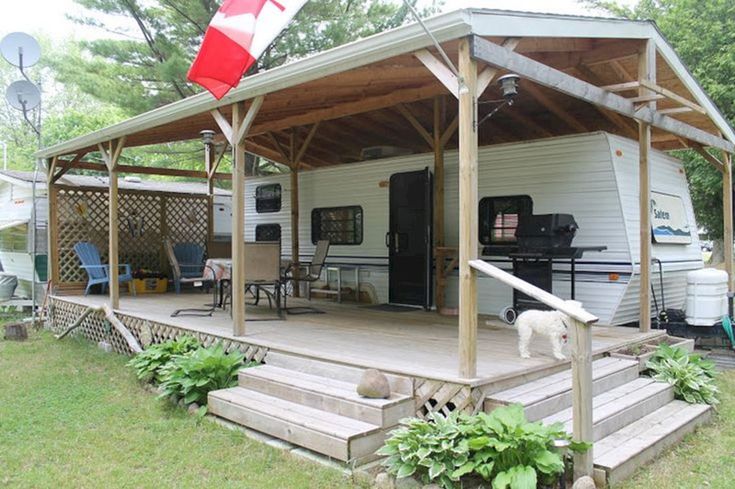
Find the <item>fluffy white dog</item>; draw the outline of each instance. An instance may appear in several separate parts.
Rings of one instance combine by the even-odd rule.
[[[558,311],[528,310],[520,314],[515,322],[517,328],[519,339],[519,353],[522,358],[531,358],[529,348],[530,342],[534,334],[544,335],[548,337],[551,344],[554,357],[560,360],[565,360],[566,358],[562,351],[563,347],[567,342],[567,332],[570,321],[567,315]],[[567,301],[567,302],[581,308],[581,303],[577,301]]]

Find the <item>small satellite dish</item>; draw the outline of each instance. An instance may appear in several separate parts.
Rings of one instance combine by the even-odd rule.
[[[0,42],[0,51],[5,59],[11,64],[22,69],[35,65],[40,60],[41,52],[40,44],[31,36],[22,32],[15,32],[7,35]]]
[[[6,99],[9,104],[16,109],[26,111],[32,110],[39,106],[41,99],[41,95],[40,91],[36,85],[26,80],[20,80],[14,82],[8,86],[6,93]]]

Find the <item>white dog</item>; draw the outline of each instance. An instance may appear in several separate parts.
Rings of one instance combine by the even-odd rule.
[[[534,333],[544,335],[548,337],[551,344],[554,357],[559,360],[565,360],[566,358],[562,351],[563,346],[567,343],[567,332],[569,323],[569,319],[567,315],[559,311],[527,310],[520,314],[515,322],[518,331],[519,341],[519,353],[521,358],[530,358],[529,345]],[[567,301],[567,302],[581,308],[581,303],[577,301]]]

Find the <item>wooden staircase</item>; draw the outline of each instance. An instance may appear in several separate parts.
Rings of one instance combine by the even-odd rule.
[[[237,387],[210,392],[208,400],[209,412],[242,425],[342,461],[367,461],[374,457],[374,453],[383,443],[387,432],[396,426],[401,419],[415,414],[414,398],[408,394],[395,393],[388,399],[365,399],[356,394],[356,386],[362,373],[361,369],[294,357],[282,354],[272,353],[268,355],[268,364],[241,370]],[[404,391],[410,384],[408,379],[389,376],[394,392]]]
[[[638,361],[606,357],[593,362],[593,431],[595,443],[593,451],[596,483],[601,487],[615,483],[631,475],[635,469],[650,461],[665,449],[676,443],[699,425],[709,420],[712,413],[711,407],[706,405],[692,405],[674,399],[673,387],[639,375]],[[545,423],[561,422],[571,434],[572,427],[571,371],[563,371],[504,391],[489,395],[483,408],[488,411],[502,405],[518,403],[524,406],[525,413],[530,420],[541,420]]]

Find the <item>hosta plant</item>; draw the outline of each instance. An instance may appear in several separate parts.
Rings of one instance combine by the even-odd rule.
[[[189,354],[174,356],[169,364],[163,368],[161,376],[161,397],[176,397],[183,400],[186,404],[197,403],[201,405],[206,404],[208,391],[232,387],[237,384],[237,373],[244,365],[244,355],[238,351],[226,353],[222,345],[218,344],[207,348],[202,347]]]
[[[714,362],[703,359],[699,354],[691,354],[679,347],[673,347],[660,343],[654,355],[647,363],[647,367],[651,372],[652,378],[659,381],[666,382],[674,386],[675,397],[692,404],[699,403],[714,405],[719,403],[718,397],[719,391],[714,381],[716,374]]]
[[[527,422],[521,405],[514,405],[475,415],[455,414],[445,417],[435,414],[428,420],[410,419],[403,422],[403,427],[393,432],[383,448],[378,453],[388,457],[384,463],[390,472],[399,478],[413,475],[425,482],[434,482],[445,488],[460,487],[460,481],[467,477],[478,477],[491,482],[493,489],[535,489],[539,483],[549,484],[564,471],[564,463],[561,455],[552,449],[553,442],[560,439],[569,440],[569,436],[559,424],[546,426],[539,422]],[[589,448],[576,443],[571,450],[583,451]]]
[[[151,345],[143,351],[134,356],[127,365],[134,368],[137,378],[145,382],[160,382],[161,369],[176,355],[184,355],[194,351],[201,346],[198,340],[190,336],[184,336],[176,339],[157,344]]]

